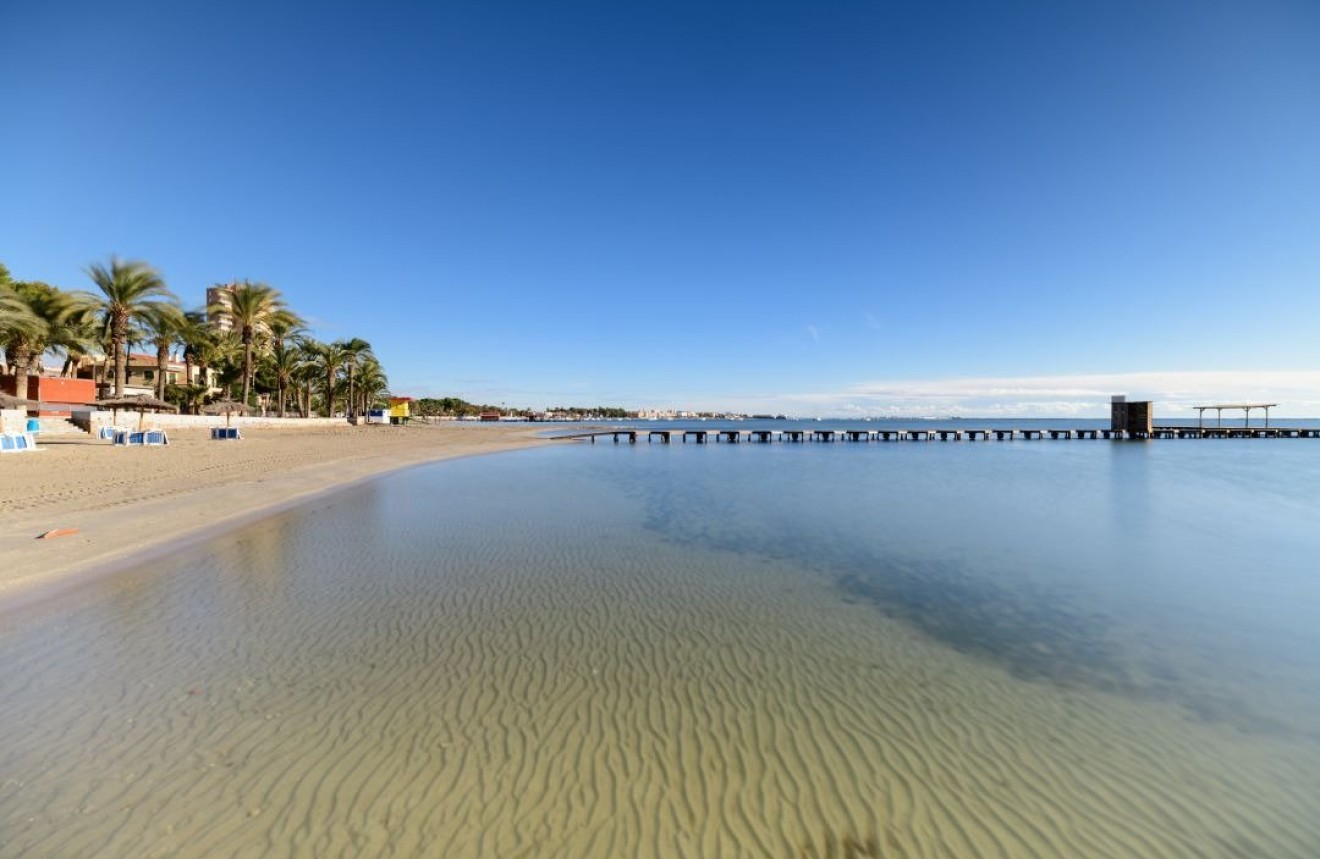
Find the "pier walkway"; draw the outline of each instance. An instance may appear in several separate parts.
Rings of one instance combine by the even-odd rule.
[[[602,438],[610,438],[615,444],[624,441],[635,444],[642,435],[648,442],[669,443],[676,439],[684,443],[831,443],[963,441],[1065,440],[1232,439],[1320,438],[1320,428],[1251,427],[1156,426],[1147,434],[1100,428],[991,428],[831,429],[739,429],[675,428],[671,429],[625,428],[594,430],[569,434],[560,438],[588,440],[593,443]]]

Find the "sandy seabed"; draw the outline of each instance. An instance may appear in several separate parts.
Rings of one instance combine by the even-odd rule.
[[[290,581],[218,581],[214,604],[244,618],[242,632],[203,620],[156,634],[116,627],[123,617],[156,615],[142,600],[178,600],[161,589],[124,588],[115,618],[92,630],[106,653],[87,659],[88,629],[51,630],[22,688],[4,683],[0,725],[10,740],[0,752],[0,856],[391,857],[1078,857],[1085,859],[1306,859],[1320,854],[1320,755],[1313,740],[1244,733],[1226,723],[1193,721],[1178,707],[1015,678],[1000,667],[958,653],[785,564],[652,542],[611,544],[611,521],[584,521],[549,544],[519,531],[516,518],[499,541],[478,536],[480,518],[452,521],[444,539],[465,562],[446,569],[443,587],[360,573],[375,562],[349,533],[326,528],[311,541],[344,564],[299,593]],[[279,558],[287,537],[278,516],[211,546],[221,569],[260,569],[254,558]],[[264,588],[263,600],[312,604],[304,614],[250,612],[237,604]]]

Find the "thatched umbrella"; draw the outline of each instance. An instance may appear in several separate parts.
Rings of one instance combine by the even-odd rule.
[[[97,401],[97,405],[103,408],[108,407],[112,409],[112,420],[117,422],[117,412],[120,409],[139,411],[139,430],[143,429],[144,419],[144,414],[147,410],[177,412],[177,407],[170,403],[149,395],[138,395],[106,399]]]
[[[15,396],[0,392],[0,409],[28,409],[40,406],[40,402]]]
[[[230,426],[231,415],[235,413],[242,415],[246,414],[250,411],[250,407],[240,402],[231,400],[221,400],[202,407],[205,414],[217,415],[223,413],[226,417],[226,426]]]

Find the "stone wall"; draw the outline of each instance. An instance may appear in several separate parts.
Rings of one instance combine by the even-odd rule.
[[[232,415],[228,425],[244,428],[285,429],[304,429],[314,427],[345,427],[349,425],[345,418],[287,418]],[[181,429],[201,429],[226,425],[226,417],[222,415],[183,415],[147,412],[142,422],[146,428]],[[103,427],[114,426],[126,429],[137,429],[139,422],[138,412],[129,410],[119,410],[117,420],[113,420],[115,412],[109,411],[83,411],[74,411],[73,419],[76,424],[95,434]]]
[[[27,412],[25,409],[4,409],[0,411],[0,432],[22,432],[26,430]]]

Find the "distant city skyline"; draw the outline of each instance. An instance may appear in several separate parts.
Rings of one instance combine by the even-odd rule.
[[[1320,17],[1320,3],[1208,4],[1189,0],[1072,4],[454,2],[391,6],[244,1],[188,8],[155,0],[111,4],[60,0],[0,7],[8,61],[0,101],[8,132],[0,140],[0,258],[17,278],[88,289],[84,267],[113,255],[150,262],[191,307],[214,285],[248,278],[276,286],[323,340],[355,335],[371,342],[397,393],[533,408],[574,405],[783,413],[804,416],[1101,416],[1112,393],[1152,399],[1171,417],[1202,401],[1278,401],[1277,415],[1320,416]]]

